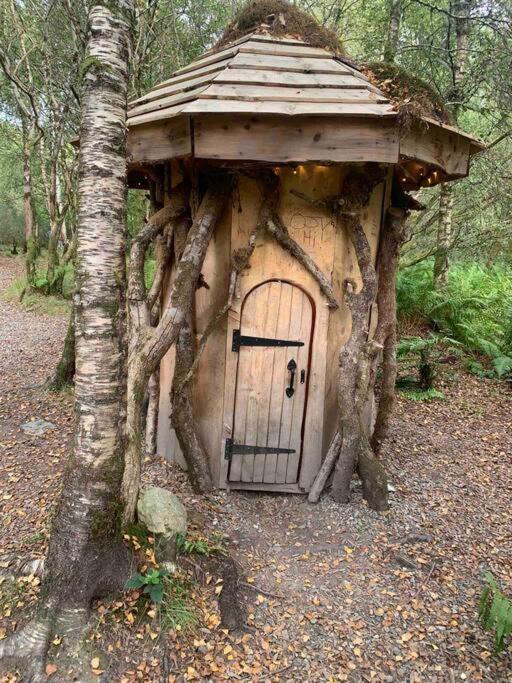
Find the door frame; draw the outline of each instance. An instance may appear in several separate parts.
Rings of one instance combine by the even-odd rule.
[[[226,347],[226,365],[224,399],[223,439],[221,444],[220,487],[227,489],[303,493],[307,493],[300,485],[301,472],[303,461],[306,421],[309,400],[311,372],[317,313],[315,300],[303,285],[287,278],[271,277],[251,286],[243,295],[239,304],[228,311],[228,317]],[[301,427],[301,449],[299,457],[297,476],[297,483],[236,482],[229,482],[229,462],[224,459],[226,440],[232,436],[234,428],[234,419],[238,378],[239,354],[231,350],[233,331],[241,328],[244,306],[249,296],[258,288],[272,282],[280,282],[288,284],[302,291],[310,302],[311,308],[311,329],[308,354],[304,406]]]

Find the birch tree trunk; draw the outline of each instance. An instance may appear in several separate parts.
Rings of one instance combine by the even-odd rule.
[[[60,659],[64,680],[82,680],[82,676],[75,677],[77,658],[65,660],[66,652],[78,656],[80,639],[92,599],[122,588],[130,571],[130,557],[121,540],[122,501],[120,496],[123,465],[125,406],[125,259],[126,125],[130,16],[133,10],[132,0],[120,0],[105,6],[97,5],[92,8],[89,19],[88,62],[92,65],[85,75],[83,89],[80,147],[77,293],[75,298],[76,324],[76,387],[75,402],[77,418],[73,453],[65,477],[60,501],[52,530],[42,583],[41,598],[34,619],[22,630],[0,644],[0,657],[23,660],[28,669],[28,680],[46,680],[44,666],[47,650],[55,633],[62,637],[65,648]]]
[[[453,15],[448,21],[454,23],[455,35],[455,50],[451,50],[452,45],[447,46],[451,51],[452,85],[447,94],[447,105],[452,115],[452,124],[457,125],[460,112],[465,100],[464,85],[468,53],[469,29],[469,12],[471,0],[457,0],[453,5]],[[439,217],[438,221],[437,242],[433,275],[433,282],[436,289],[444,287],[448,281],[449,261],[449,253],[452,246],[452,233],[454,194],[454,189],[452,183],[444,183],[441,187]]]
[[[451,245],[453,205],[453,189],[451,183],[443,183],[440,189],[440,199],[439,218],[437,234],[437,245],[434,264],[433,275],[433,281],[436,289],[442,288],[447,284],[449,268],[449,253]]]
[[[384,62],[393,63],[395,60],[399,42],[401,7],[401,0],[390,0],[389,5],[389,19],[387,36],[383,54]]]
[[[24,221],[24,229],[26,249],[26,256],[25,261],[27,285],[29,289],[34,288],[36,271],[35,265],[37,256],[38,248],[36,230],[36,223],[33,200],[32,175],[32,151],[31,134],[29,128],[23,123],[22,130],[23,154],[23,199]]]

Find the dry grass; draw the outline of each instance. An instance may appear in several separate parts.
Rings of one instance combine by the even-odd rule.
[[[396,103],[405,123],[410,120],[419,116],[427,116],[445,123],[450,123],[450,116],[439,94],[428,84],[421,79],[411,74],[401,66],[384,62],[373,62],[363,66],[362,69],[367,76],[390,100]]]
[[[337,54],[344,55],[344,51],[341,41],[335,32],[319,24],[313,16],[295,7],[285,0],[250,0],[240,11],[229,25],[215,47],[221,49],[228,43],[235,41],[257,29],[262,27],[270,34],[276,37],[292,36],[302,40],[311,46],[325,48]]]

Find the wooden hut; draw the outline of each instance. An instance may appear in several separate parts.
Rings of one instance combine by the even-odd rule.
[[[360,278],[354,251],[345,230],[322,201],[343,191],[344,180],[352,169],[378,166],[384,172],[360,218],[378,269],[379,237],[395,189],[412,190],[467,176],[471,155],[481,148],[479,141],[459,130],[431,118],[419,117],[404,131],[395,105],[358,69],[335,54],[291,36],[275,37],[261,28],[218,50],[209,51],[130,104],[128,122],[129,186],[153,189],[158,202],[166,203],[183,175],[188,176],[193,188],[201,184],[201,177],[220,166],[239,172],[233,198],[211,240],[201,274],[207,287],[200,287],[195,294],[194,333],[199,339],[209,322],[226,303],[230,284],[230,260],[236,249],[244,248],[257,222],[262,193],[257,175],[270,169],[279,179],[278,213],[293,241],[301,247],[330,285],[338,306],[327,298],[317,279],[267,231],[260,232],[248,267],[242,271],[228,311],[209,337],[193,381],[192,402],[197,428],[208,457],[215,484],[222,488],[307,493],[320,467],[337,424],[336,368],[340,346],[350,331],[350,316],[341,291],[346,278]],[[174,357],[172,348],[161,363],[157,453],[182,463],[181,453],[169,420]],[[373,306],[371,328],[378,316]]]

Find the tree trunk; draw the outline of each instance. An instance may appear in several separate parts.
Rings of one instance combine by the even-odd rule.
[[[157,436],[158,422],[160,385],[159,378],[159,370],[157,369],[152,375],[148,383],[148,406],[146,416],[145,441],[145,456],[153,456],[156,454]]]
[[[171,393],[171,423],[175,430],[184,457],[187,464],[187,470],[192,485],[195,491],[203,493],[212,490],[213,486],[207,455],[200,440],[192,409],[190,383],[188,382],[183,385],[183,381],[189,373],[194,361],[194,340],[192,326],[192,302],[190,302],[186,321],[181,328],[176,344],[175,368]]]
[[[370,247],[360,220],[360,215],[368,204],[373,190],[383,177],[383,171],[376,165],[367,164],[363,170],[353,171],[345,178],[343,195],[329,201],[348,232],[355,252],[362,282],[361,287],[351,278],[344,281],[344,297],[351,313],[351,327],[348,339],[340,350],[338,383],[339,427],[331,445],[329,456],[313,484],[311,500],[317,500],[327,479],[338,450],[339,455],[335,466],[331,493],[336,502],[345,503],[350,500],[350,483],[354,472],[358,471],[363,483],[363,495],[372,509],[383,510],[387,508],[388,500],[387,480],[383,467],[373,455],[363,417],[363,409],[367,399],[369,385],[372,379],[371,369],[376,353],[380,348],[376,342],[368,340],[370,311],[377,293],[377,279]],[[341,435],[341,445],[338,449],[339,435]]]
[[[153,328],[149,327],[149,312],[142,315],[130,313],[130,319],[139,318],[142,326],[131,344],[128,368],[128,380],[127,447],[125,455],[125,469],[123,479],[124,520],[127,524],[134,519],[139,488],[141,469],[142,441],[140,430],[144,393],[149,378],[159,365],[162,358],[175,342],[191,308],[193,296],[205,257],[207,248],[217,222],[221,215],[232,188],[226,177],[222,175],[209,187],[201,203],[188,234],[182,257],[177,265],[174,279],[172,283],[168,303],[157,326]],[[136,309],[134,296],[129,290],[130,304],[129,310]],[[147,311],[147,300],[144,301],[144,311]]]
[[[389,16],[388,31],[382,59],[386,62],[391,63],[395,62],[399,41],[401,9],[401,0],[389,0]]]
[[[27,285],[28,289],[32,289],[35,285],[36,271],[36,261],[38,253],[38,246],[36,232],[36,223],[33,200],[32,175],[32,149],[31,134],[24,123],[22,131],[23,141],[23,198],[24,220],[24,229],[26,249],[26,254],[25,261]]]
[[[435,289],[441,289],[447,284],[449,268],[449,253],[451,245],[452,227],[453,199],[453,189],[450,183],[443,183],[440,192],[440,201],[439,218],[437,236],[437,246],[433,271],[433,280]]]
[[[65,387],[71,385],[73,381],[75,373],[75,335],[74,310],[72,310],[69,321],[62,354],[53,376],[49,384],[49,388],[55,391],[59,391]]]
[[[50,221],[50,232],[47,251],[47,257],[46,292],[49,294],[62,293],[62,284],[63,278],[58,271],[59,261],[58,248],[61,230],[62,225],[58,216],[57,195],[57,174],[55,161],[52,161],[49,183],[47,191],[47,208]]]
[[[453,17],[449,17],[449,22],[453,22],[455,31],[455,50],[448,44],[451,56],[452,78],[452,85],[446,96],[447,105],[451,113],[452,123],[457,125],[460,112],[466,98],[464,83],[468,53],[468,48],[470,24],[469,19],[470,0],[457,0],[453,6]],[[454,186],[450,183],[442,183],[441,188],[437,236],[437,244],[433,274],[433,281],[435,289],[441,289],[447,284],[449,269],[449,253],[452,246],[452,233],[454,194]]]
[[[396,400],[395,386],[397,373],[396,348],[397,339],[396,322],[396,275],[398,267],[400,248],[405,238],[405,225],[407,214],[404,209],[390,208],[387,214],[380,245],[379,254],[379,283],[377,297],[378,321],[374,337],[375,342],[383,348],[382,359],[382,380],[378,408],[371,444],[375,454],[379,453],[382,444],[388,433],[390,418],[393,412]],[[374,365],[369,389],[373,391],[376,369]]]
[[[42,583],[41,598],[34,620],[21,631],[0,645],[0,656],[25,659],[31,680],[46,680],[44,662],[53,634],[58,633],[67,651],[79,654],[78,642],[93,598],[122,588],[130,570],[130,558],[122,540],[121,528],[122,504],[120,496],[123,461],[125,404],[125,267],[126,103],[128,80],[129,30],[133,8],[132,0],[122,0],[107,6],[95,5],[90,12],[88,54],[92,67],[83,80],[80,158],[77,290],[75,306],[76,344],[76,384],[75,401],[77,417],[74,449],[65,477],[60,502],[52,530]],[[74,680],[77,660],[61,661],[65,680]]]

